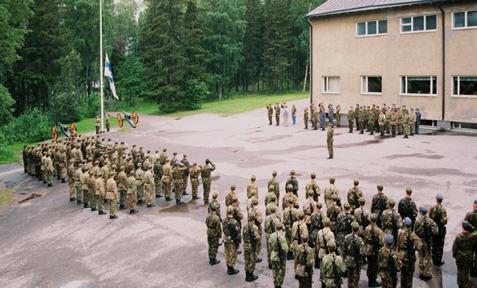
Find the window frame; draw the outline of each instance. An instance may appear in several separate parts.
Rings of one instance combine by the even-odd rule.
[[[468,16],[468,12],[477,12],[477,10],[467,10],[465,11],[458,11],[452,12],[452,30],[458,30],[473,29],[477,29],[477,25],[475,26],[468,26],[467,23]],[[455,27],[455,14],[458,13],[464,13],[464,22],[465,26],[463,27]]]
[[[340,76],[322,76],[322,89],[321,89],[323,94],[340,94],[341,86],[341,81]],[[328,90],[329,90],[329,79],[331,78],[338,78],[339,84],[339,91],[329,91],[326,90],[325,91],[325,87],[328,87]]]
[[[468,95],[460,94],[460,79],[461,77],[466,78],[464,77],[475,78],[476,78],[477,81],[477,75],[469,76],[471,75],[453,75],[451,78],[451,84],[452,82],[451,89],[451,97],[460,98],[477,98],[477,95]],[[454,78],[458,77],[458,86],[457,88],[458,94],[454,94],[455,84]]]
[[[361,78],[361,94],[364,95],[375,95],[377,96],[382,95],[383,91],[382,77],[381,75],[362,75]],[[367,91],[368,90],[369,90],[368,84],[369,85],[368,81],[369,77],[377,77],[381,78],[381,92],[371,92]],[[365,92],[364,85],[364,79],[366,79],[366,90]]]
[[[400,88],[399,95],[402,96],[411,96],[430,97],[437,97],[437,96],[439,92],[438,81],[438,77],[435,75],[401,75],[399,79],[400,81]],[[423,77],[430,78],[430,80],[431,94],[409,93],[406,91],[408,90],[407,83],[407,78],[413,78],[416,77]],[[406,86],[405,92],[403,92],[403,78],[406,78],[405,84]],[[433,80],[434,77],[435,79],[436,85],[436,91],[432,91],[434,85]]]
[[[389,19],[376,19],[378,20],[373,20],[356,22],[356,26],[355,35],[357,37],[369,37],[384,36],[388,34],[388,25],[387,20]],[[368,34],[368,23],[371,22],[375,22],[376,24],[376,33],[374,34]],[[386,21],[386,33],[379,33],[380,24],[378,23],[381,21]],[[358,32],[358,25],[361,23],[365,23],[365,34],[363,35],[359,35]]]
[[[416,15],[412,16],[400,17],[400,22],[399,29],[400,34],[426,33],[435,32],[438,30],[438,23],[437,14],[426,14],[422,15]],[[423,17],[424,20],[423,25],[423,30],[414,30],[414,18],[417,17]],[[429,17],[430,16],[435,16],[436,18],[436,28],[434,29],[427,29],[427,17]],[[408,19],[406,18],[411,18],[411,22],[409,23],[404,23],[405,27],[406,26],[410,25],[411,29],[411,31],[404,31],[402,30],[403,26],[403,19]]]

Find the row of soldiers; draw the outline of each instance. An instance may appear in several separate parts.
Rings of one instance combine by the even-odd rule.
[[[126,151],[130,147],[125,143],[112,142],[110,138],[107,142],[97,136],[95,141],[94,137],[61,139],[50,143],[39,144],[38,147],[24,147],[23,156],[25,173],[36,176],[53,187],[52,181],[55,174],[65,183],[68,176],[70,202],[77,200],[77,204],[83,204],[85,208],[90,208],[96,212],[96,205],[102,205],[97,198],[100,189],[94,185],[100,177],[104,182],[114,173],[114,178],[118,183],[120,209],[126,209],[126,201],[131,214],[136,212],[136,203],[146,203],[148,208],[156,206],[152,203],[154,191],[157,199],[165,196],[165,201],[171,201],[171,193],[175,193],[176,204],[184,204],[181,200],[183,195],[187,195],[186,190],[190,178],[192,189],[192,200],[200,199],[197,195],[201,177],[204,190],[204,203],[208,204],[211,181],[211,172],[215,170],[215,165],[207,158],[204,166],[194,163],[190,166],[186,153],[180,162],[175,151],[171,160],[167,155],[167,149],[163,148],[163,153],[151,155],[150,150],[145,153],[142,146],[137,151],[135,144],[127,156]],[[142,200],[145,193],[146,201]],[[102,212],[102,207],[98,210]]]
[[[335,179],[331,177],[329,186],[324,189],[324,200],[326,207],[326,215],[321,210],[323,205],[318,200],[321,194],[315,179],[316,175],[312,172],[311,180],[305,187],[307,197],[300,212],[298,201],[298,182],[291,170],[291,176],[286,183],[287,194],[283,197],[282,207],[283,217],[279,211],[279,190],[275,171],[269,183],[269,191],[265,198],[265,221],[258,207],[258,188],[255,184],[255,176],[247,189],[247,197],[248,224],[241,228],[242,215],[234,185],[226,197],[227,217],[223,222],[220,217],[220,205],[215,197],[208,209],[212,212],[207,218],[209,249],[209,263],[213,265],[219,262],[216,258],[219,239],[222,235],[220,222],[223,228],[226,260],[229,274],[236,274],[235,265],[237,250],[242,240],[239,236],[242,228],[246,269],[246,281],[253,281],[257,276],[253,275],[255,263],[261,261],[260,257],[262,231],[265,231],[269,268],[273,269],[275,287],[281,287],[285,271],[284,259],[295,260],[295,272],[301,287],[311,287],[311,274],[309,262],[316,268],[321,268],[320,281],[327,287],[333,287],[339,282],[337,275],[348,277],[348,287],[357,287],[359,282],[359,273],[362,264],[367,264],[368,287],[396,287],[398,269],[401,269],[401,287],[411,287],[416,261],[415,251],[419,253],[419,279],[426,281],[432,278],[431,271],[431,263],[437,266],[443,265],[442,256],[448,215],[442,205],[443,197],[439,193],[436,197],[436,204],[428,210],[425,206],[420,207],[418,216],[417,207],[411,197],[413,189],[407,188],[405,197],[399,201],[398,211],[394,210],[395,201],[386,197],[382,184],[377,185],[377,192],[373,199],[370,211],[365,208],[365,200],[357,179],[353,180],[353,187],[348,190],[347,197],[348,202],[342,205],[340,193],[334,183]],[[343,274],[337,273],[326,257],[332,255],[333,259],[339,259],[330,251],[335,250],[343,256],[344,265]],[[315,248],[311,257],[307,257],[305,251]],[[377,282],[378,272],[381,277],[382,283]]]

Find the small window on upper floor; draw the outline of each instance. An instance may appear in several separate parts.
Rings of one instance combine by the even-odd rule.
[[[417,32],[426,31],[433,31],[437,29],[437,22],[436,15],[429,15],[425,16],[418,16],[401,18],[401,33]]]
[[[357,36],[371,36],[378,35],[387,34],[387,20],[372,20],[374,21],[358,22],[357,23]]]
[[[477,28],[477,11],[467,11],[463,12],[457,12],[453,13],[453,27],[454,29],[467,28]]]

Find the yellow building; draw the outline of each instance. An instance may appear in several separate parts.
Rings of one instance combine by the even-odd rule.
[[[336,104],[340,104],[343,112],[347,111],[350,106],[375,104],[379,106],[404,105],[420,109],[423,118],[440,128],[447,128],[465,126],[477,122],[477,1],[421,0],[329,0],[305,16],[311,27],[311,51],[312,75],[311,100],[316,104],[320,102]]]

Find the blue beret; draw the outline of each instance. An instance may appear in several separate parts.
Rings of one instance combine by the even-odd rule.
[[[115,144],[118,144],[118,141],[115,141]]]
[[[384,238],[386,243],[390,245],[391,244],[393,244],[394,240],[394,236],[390,234],[387,234]]]
[[[406,217],[403,221],[404,225],[406,225],[408,227],[412,226],[412,220],[408,217]]]
[[[428,213],[427,212],[427,208],[423,206],[420,206],[419,208],[419,212],[423,213],[424,214]]]
[[[436,200],[441,201],[443,200],[443,196],[441,194],[437,194],[436,196]]]
[[[463,220],[465,221],[462,221],[462,227],[466,228],[466,229],[470,228],[470,224],[467,220]]]

